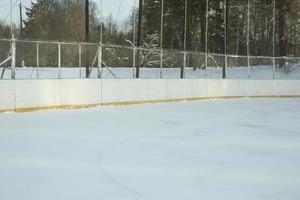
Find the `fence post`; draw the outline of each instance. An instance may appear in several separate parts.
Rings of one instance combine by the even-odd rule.
[[[273,0],[273,44],[272,48],[273,58],[273,79],[275,79],[276,62],[275,61],[275,41],[276,37],[275,39],[276,35],[275,37],[276,20],[276,0]]]
[[[39,42],[37,42],[36,45],[36,58],[37,72],[37,79],[39,79]]]
[[[160,77],[162,80],[163,76],[162,72],[163,66],[163,49],[161,49],[160,52]]]
[[[225,0],[224,5],[224,22],[225,26],[224,30],[225,28],[224,35],[224,49],[225,59],[224,61],[225,63],[223,67],[223,73],[222,78],[225,79],[226,79],[227,73],[227,34],[228,28],[227,24],[228,20],[228,10],[227,8],[228,4],[228,0]]]
[[[133,78],[135,78],[135,74],[136,62],[136,49],[134,46],[133,51]]]
[[[15,79],[15,72],[16,62],[15,64],[16,58],[16,41],[13,35],[12,34],[11,47],[11,78],[14,79]]]
[[[164,19],[164,0],[161,0],[161,20],[160,27],[161,25],[160,32],[160,77],[162,80],[163,76],[163,72],[162,74],[163,66],[163,35]]]
[[[247,59],[247,76],[249,80],[250,78],[250,58],[248,54]]]
[[[272,58],[273,68],[272,66],[273,70],[272,68],[273,72],[273,79],[277,78],[275,76],[275,72],[276,68],[275,70],[276,66],[275,57]]]
[[[58,43],[58,79],[61,79],[61,43]]]
[[[81,44],[79,44],[78,49],[79,53],[78,51],[79,56],[78,60],[79,68],[79,78],[82,78],[82,70],[81,72],[82,68],[81,70],[82,64],[81,58],[82,52],[82,48]]]
[[[184,59],[183,63],[184,61],[183,66],[182,77],[180,77],[184,79],[186,74],[186,70],[187,60],[187,54],[188,53],[184,52]]]
[[[226,53],[225,55],[225,66],[223,72],[223,79],[226,79],[227,77],[227,72],[228,62],[228,58]],[[225,46],[225,48],[226,48],[226,47]]]
[[[208,21],[209,13],[208,15],[209,0],[207,0],[206,3],[206,28],[205,33],[206,31],[205,36],[205,79],[207,78],[207,74],[208,62]]]
[[[103,78],[101,77],[102,65],[102,43],[100,43],[100,45],[98,47],[98,68],[97,75],[98,79],[99,79]]]
[[[135,48],[136,44],[136,0],[134,0],[133,11],[134,11],[133,14],[133,39],[132,37],[133,43],[133,79],[135,78],[135,74],[136,62],[136,46]]]
[[[247,67],[248,69],[247,74],[249,80],[250,78],[250,56],[249,58],[250,54],[250,0],[248,0],[247,7]]]
[[[184,46],[183,44],[184,48],[183,46],[184,52],[184,61],[183,66],[181,70],[181,75],[180,75],[182,79],[185,78],[186,62],[186,53],[187,47],[186,49],[187,45],[187,12],[188,0],[185,0],[184,13],[184,31],[183,29],[184,35]]]

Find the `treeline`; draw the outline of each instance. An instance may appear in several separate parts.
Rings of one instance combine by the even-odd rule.
[[[26,14],[27,18],[25,22],[24,37],[32,39],[36,38],[49,40],[72,41],[84,41],[85,35],[84,29],[85,25],[85,13],[84,0],[41,0],[36,3],[32,3],[31,7],[26,9]],[[126,32],[122,31],[118,31],[116,24],[111,16],[106,16],[103,25],[103,37],[104,41],[108,41],[111,43],[125,43],[124,39],[126,36]],[[90,42],[99,42],[100,34],[100,25],[99,9],[94,1],[90,1],[89,7],[90,35]]]
[[[276,56],[300,56],[300,4],[299,0],[276,0],[275,25],[275,51]],[[271,56],[273,52],[273,0],[250,0],[250,55],[260,55]],[[228,30],[227,41],[227,49],[229,54],[247,55],[248,0],[227,0],[227,9],[228,15],[227,24]],[[164,17],[164,31],[163,36],[164,40],[163,47],[171,49],[184,49],[184,8],[185,0],[165,0]],[[205,52],[206,20],[206,0],[188,0],[187,17],[187,50]],[[209,0],[208,27],[208,44],[209,52],[220,53],[224,53],[224,34],[225,30],[224,13],[224,9],[225,1]],[[155,32],[160,33],[160,21],[161,1],[145,0],[144,19],[143,28],[145,36]]]
[[[84,41],[84,0],[39,0],[26,9],[26,17],[24,23],[24,30],[22,34],[16,33],[17,37],[23,37],[27,39],[36,39],[70,41]],[[299,0],[276,0],[275,27],[275,52],[276,56],[300,56],[300,4]],[[250,0],[250,55],[260,55],[271,56],[273,52],[273,0]],[[227,25],[228,29],[227,42],[227,50],[229,54],[247,55],[248,0],[227,0],[227,8],[228,14]],[[180,50],[184,49],[184,10],[185,0],[164,0],[163,48]],[[188,0],[187,15],[187,35],[186,46],[188,51],[205,52],[206,24],[206,0]],[[224,13],[225,0],[221,1],[217,0],[209,0],[208,27],[208,44],[209,52],[220,53],[224,53],[224,34],[225,30]],[[135,9],[124,23],[124,28],[118,28],[113,16],[106,16],[102,22],[103,32],[103,42],[113,44],[130,45],[129,41],[133,41],[133,20],[137,21],[138,9]],[[142,44],[147,45],[146,42],[155,35],[160,37],[161,13],[161,1],[148,0],[144,0],[143,10],[142,31]],[[90,5],[90,42],[99,42],[100,34],[101,21],[99,17],[100,13],[96,3],[91,0]],[[0,23],[0,37],[9,37],[10,32],[9,27]],[[18,32],[19,28],[15,26],[15,32]],[[159,46],[159,39],[155,46]],[[133,19],[134,13],[137,18]]]

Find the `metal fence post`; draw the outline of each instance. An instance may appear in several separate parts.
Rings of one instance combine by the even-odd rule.
[[[37,66],[36,65],[37,69],[37,77],[39,80],[39,42],[37,42],[36,45],[36,64]]]
[[[136,44],[135,46],[136,42],[136,0],[134,0],[133,13],[133,38],[132,37],[133,43],[132,41],[133,47],[133,79],[135,78],[135,74],[136,62],[136,46],[135,48]]]
[[[163,51],[161,48],[160,53],[160,77],[162,80],[163,76],[162,72],[163,66]]]
[[[82,48],[81,44],[79,44],[78,49],[79,53],[78,51],[79,58],[78,56],[79,71],[79,78],[82,78],[82,68],[81,70],[82,64],[81,58],[82,52]]]
[[[248,54],[247,59],[247,76],[249,80],[250,78],[250,58]]]
[[[228,0],[225,0],[224,5],[224,22],[225,26],[224,37],[224,50],[225,58],[224,62],[225,62],[223,69],[223,73],[222,78],[225,79],[226,79],[227,73],[227,52],[228,54],[227,49],[227,37],[228,33],[227,35],[228,28],[227,24],[228,16],[228,10],[227,8],[228,4]]]
[[[136,62],[136,49],[134,46],[133,51],[133,78],[135,78],[135,74]]]
[[[61,43],[58,43],[58,79],[61,79]]]
[[[184,61],[183,65],[183,69],[182,78],[184,79],[186,75],[186,71],[187,61],[187,54],[188,53],[184,52],[184,59],[183,63]]]
[[[160,35],[160,77],[162,80],[163,76],[163,71],[162,73],[163,67],[163,35],[164,19],[164,0],[161,0],[161,22],[160,26],[161,24]]]
[[[249,58],[250,54],[250,0],[248,0],[247,11],[248,9],[247,16],[247,67],[248,69],[247,74],[249,80],[250,77],[250,56]]]
[[[186,62],[186,58],[187,42],[187,15],[188,9],[187,11],[188,4],[188,0],[185,0],[184,13],[184,31],[183,29],[184,35],[184,42],[183,40],[184,44],[183,46],[184,52],[184,57],[183,61],[184,59],[183,67],[181,68],[181,72],[180,76],[182,79],[185,78]]]
[[[97,75],[98,79],[99,79],[103,78],[101,77],[102,65],[102,43],[100,43],[100,45],[98,47],[98,68]]]
[[[275,36],[276,20],[276,0],[273,0],[273,44],[272,48],[273,62],[273,79],[275,79],[276,62],[275,61]]]
[[[205,33],[206,31],[205,36],[205,79],[207,78],[207,74],[208,62],[208,20],[209,14],[208,12],[209,8],[208,10],[209,4],[209,0],[207,0],[206,3],[206,26]]]
[[[223,79],[226,79],[227,77],[227,72],[228,62],[228,58],[226,53],[225,55],[225,67],[223,73]],[[226,48],[226,47],[225,46],[225,48]]]
[[[273,79],[277,78],[275,76],[276,65],[275,58],[274,56],[272,59],[273,68],[272,66],[273,75]]]
[[[16,41],[13,35],[12,34],[11,47],[11,78],[13,79],[17,78],[15,76],[15,72],[16,62],[15,64],[16,58]]]

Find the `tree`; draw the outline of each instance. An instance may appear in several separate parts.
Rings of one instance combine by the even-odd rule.
[[[24,29],[25,37],[35,39],[62,40],[83,41],[84,37],[84,4],[83,0],[40,0],[35,3],[31,2],[31,7],[27,8],[26,9],[27,20],[25,22],[25,27]],[[90,6],[90,21],[91,33],[95,35],[99,32],[95,30],[98,25],[98,20],[96,16],[97,11],[97,7],[95,3],[91,1]],[[96,38],[95,36],[91,36],[91,38]]]

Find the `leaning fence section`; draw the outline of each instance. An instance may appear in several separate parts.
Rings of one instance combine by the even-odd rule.
[[[123,46],[92,43],[74,43],[43,41],[33,41],[9,39],[0,39],[0,65],[1,79],[72,79],[77,78],[130,79],[136,77],[137,68],[139,68],[140,78],[145,79],[177,79],[181,78],[192,79],[219,79],[223,78],[232,79],[300,79],[300,58],[292,57],[276,57],[254,56],[229,55],[209,53],[168,50],[156,48],[151,49],[147,48],[138,48],[134,46]]]

